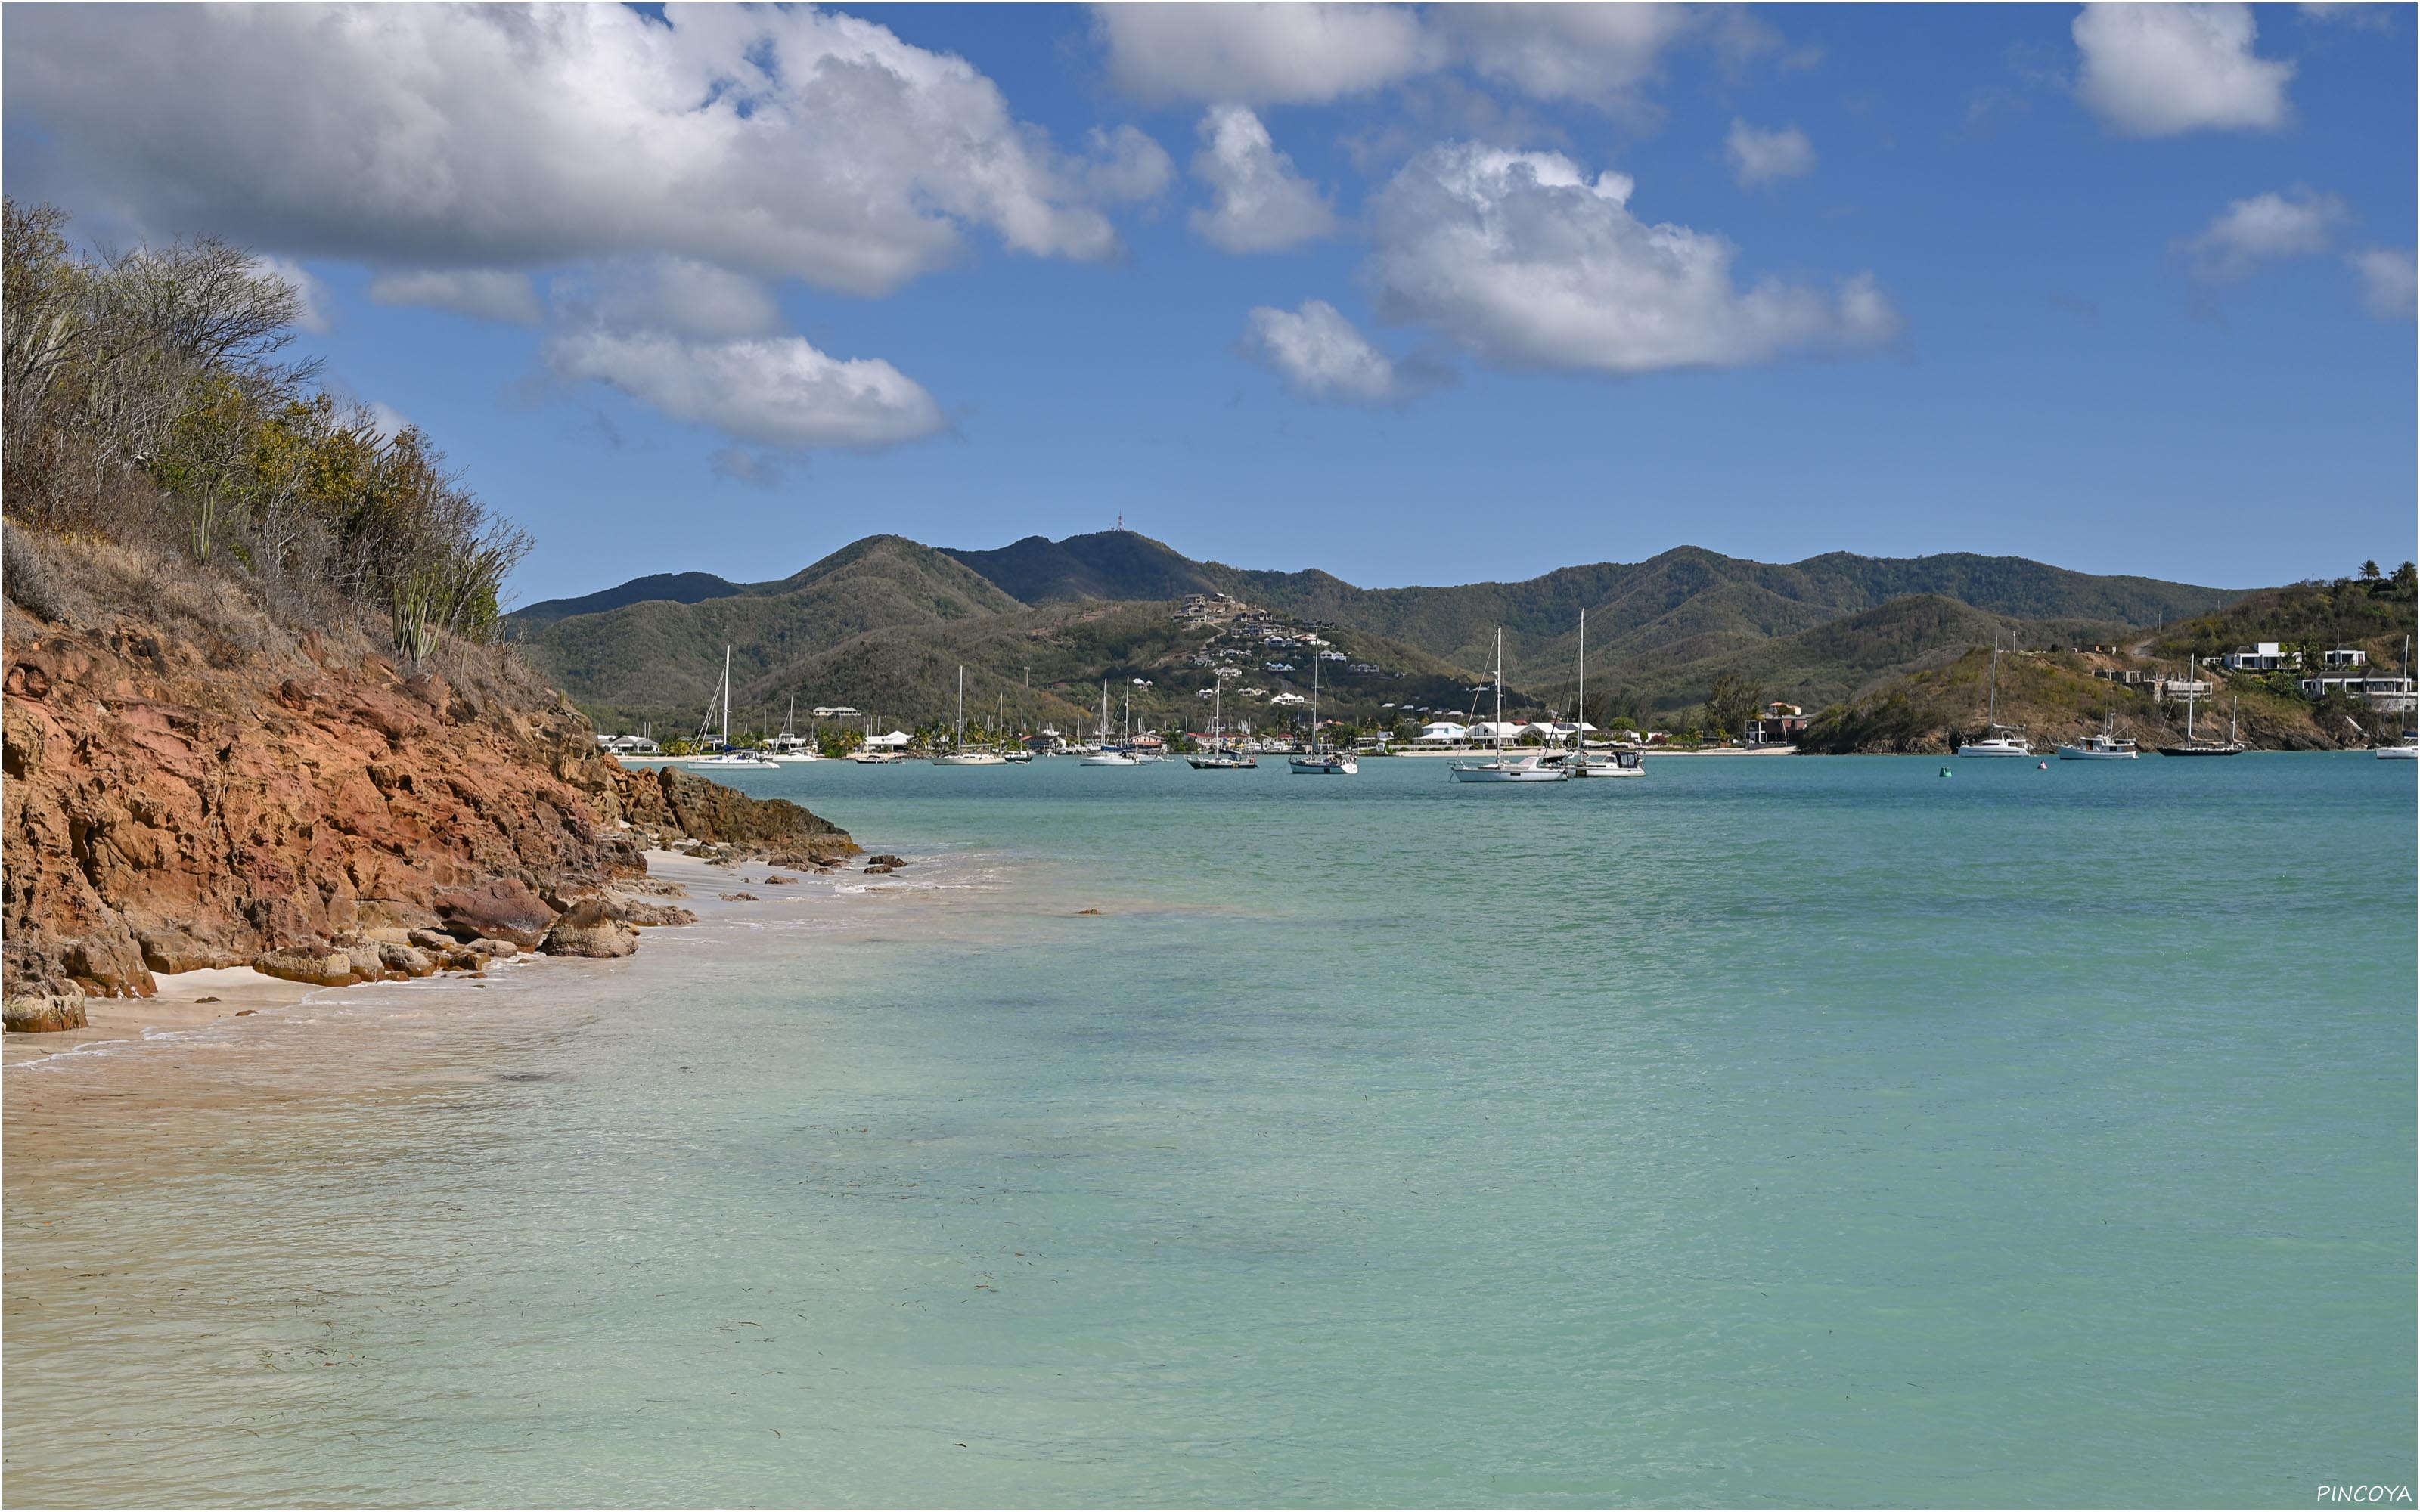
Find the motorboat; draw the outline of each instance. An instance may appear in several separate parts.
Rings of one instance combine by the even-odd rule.
[[[2027,741],[2013,727],[2000,725],[1996,719],[1996,671],[2000,650],[1995,636],[1992,656],[1986,733],[1983,738],[1962,743],[1956,749],[1960,757],[1988,758],[2030,758],[2035,754]]]
[[[1574,773],[1559,760],[1550,762],[1544,752],[1510,758],[1504,754],[1502,739],[1502,633],[1499,626],[1497,631],[1495,680],[1496,717],[1494,721],[1495,756],[1487,762],[1450,764],[1453,781],[1471,783],[1542,782],[1569,780]]]
[[[2060,744],[2056,749],[2061,761],[2102,760],[2135,760],[2140,752],[2134,741],[2114,736],[2114,710],[2105,717],[2103,729],[2076,744]]]
[[[1645,777],[1643,752],[1618,749],[1607,752],[1575,751],[1565,762],[1574,779],[1627,778],[1641,778]]]

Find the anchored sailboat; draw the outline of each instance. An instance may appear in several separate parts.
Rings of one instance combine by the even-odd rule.
[[[1321,659],[1320,647],[1313,644],[1311,717],[1312,747],[1308,756],[1290,759],[1291,771],[1300,775],[1358,775],[1357,760],[1353,753],[1329,749],[1322,743],[1318,715],[1318,681]]]
[[[962,665],[957,668],[957,698],[952,751],[930,757],[932,764],[953,766],[984,766],[1006,764],[1006,758],[997,750],[987,749],[968,750],[964,744],[964,696],[965,687],[964,669]]]
[[[776,769],[777,763],[754,751],[731,748],[729,736],[731,648],[727,643],[724,667],[714,699],[701,726],[699,743],[704,744],[706,730],[715,720],[719,709],[721,722],[716,748],[713,753],[684,761],[682,764],[690,768],[726,769],[736,768]]]
[[[1992,655],[1989,701],[1987,706],[1987,729],[1984,739],[1960,744],[1956,753],[1962,757],[2030,757],[2033,753],[2027,742],[2015,732],[2015,727],[2000,725],[1996,718],[1996,672],[2000,651],[1995,635]]]
[[[1478,764],[1453,763],[1450,767],[1453,779],[1460,783],[1567,781],[1573,774],[1569,768],[1559,763],[1548,763],[1538,753],[1517,758],[1506,758],[1503,748],[1502,685],[1503,679],[1502,630],[1497,630],[1495,683],[1494,759]]]
[[[1644,778],[1643,755],[1636,751],[1610,751],[1593,756],[1587,751],[1585,710],[1586,631],[1586,609],[1580,609],[1578,638],[1578,687],[1575,715],[1575,748],[1564,761],[1574,778]]]

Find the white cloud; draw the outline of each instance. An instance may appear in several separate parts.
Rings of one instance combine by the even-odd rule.
[[[2201,129],[2276,129],[2290,116],[2286,86],[2296,69],[2292,63],[2255,55],[2256,22],[2249,7],[2239,4],[2093,4],[2086,6],[2071,26],[2083,61],[2076,90],[2085,103],[2115,130],[2136,136],[2165,136]]]
[[[1388,317],[1425,323],[1497,365],[1636,374],[1678,367],[1753,363],[1792,348],[1869,346],[1895,336],[1900,319],[1869,275],[1858,275],[1832,294],[1767,279],[1743,289],[1732,279],[1733,246],[1722,237],[1670,224],[1650,224],[1628,211],[1633,180],[1609,171],[1590,181],[1577,163],[1555,152],[1518,153],[1470,142],[1433,147],[1404,167],[1373,201],[1375,248],[1366,270]]]
[[[551,290],[557,304],[572,316],[618,329],[657,331],[701,339],[727,339],[772,333],[780,329],[783,320],[776,301],[760,282],[689,258],[624,259],[601,268],[592,279],[557,278]]]
[[[1192,173],[1214,190],[1215,202],[1210,209],[1194,211],[1190,221],[1195,231],[1221,249],[1237,253],[1276,251],[1333,233],[1336,218],[1317,186],[1295,175],[1291,158],[1275,150],[1269,132],[1250,109],[1222,104],[1206,112],[1198,128],[1204,146],[1192,162]]]
[[[2263,262],[2323,254],[2330,249],[2338,227],[2348,219],[2347,208],[2338,197],[2300,188],[2286,193],[2270,192],[2233,201],[2201,232],[2184,244],[2195,273],[2202,278],[2231,279],[2244,276]]]
[[[1450,6],[1439,12],[1455,37],[1457,51],[1480,75],[1541,100],[1579,101],[1611,109],[1636,106],[1635,90],[1656,73],[1665,49],[1702,25],[1704,14],[1687,6],[1662,4],[1507,4]]]
[[[295,324],[302,330],[315,333],[326,333],[333,329],[332,302],[326,286],[298,262],[275,256],[256,255],[250,259],[250,270],[255,277],[274,277],[294,290],[302,304]]]
[[[1236,4],[1106,5],[1094,8],[1094,34],[1107,46],[1109,77],[1121,90],[1153,101],[1318,103],[1379,88],[1435,69],[1445,61],[1444,50],[1413,10],[1389,5]]]
[[[997,85],[961,58],[913,47],[875,23],[813,9],[676,8],[662,22],[620,6],[292,6],[160,8],[134,23],[107,8],[57,7],[9,18],[4,69],[12,189],[116,218],[139,233],[206,229],[287,253],[430,269],[528,269],[615,255],[666,254],[862,294],[881,294],[961,255],[968,228],[984,228],[1024,254],[1100,259],[1120,250],[1103,204],[1166,183],[1165,154],[1130,131],[1095,138],[1095,156],[1069,157],[1012,114]]]
[[[1295,313],[1264,306],[1252,309],[1247,318],[1246,347],[1278,370],[1300,392],[1312,396],[1376,401],[1393,397],[1398,388],[1392,361],[1371,345],[1348,319],[1326,301],[1310,299]]]
[[[2415,299],[2420,299],[2420,278],[2415,278],[2415,258],[2413,249],[2375,248],[2356,253],[2350,259],[2362,278],[2366,306],[2379,318],[2393,320],[2412,320],[2415,314]]]
[[[822,446],[873,451],[942,429],[943,418],[928,392],[888,363],[877,359],[837,360],[795,336],[715,342],[688,339],[665,333],[615,332],[600,328],[560,334],[547,342],[546,358],[556,375],[569,380],[597,380],[680,420],[706,425],[738,441],[790,451]]]
[[[544,315],[534,285],[528,274],[502,270],[427,270],[381,273],[373,279],[367,291],[373,302],[438,308],[479,318],[526,325],[539,324]]]
[[[1811,173],[1816,164],[1816,153],[1806,132],[1794,124],[1769,131],[1752,126],[1744,119],[1734,117],[1725,142],[1738,181],[1745,187]]]
[[[371,431],[382,440],[391,440],[404,430],[412,426],[413,423],[399,411],[381,402],[372,401],[361,406],[363,417]]]

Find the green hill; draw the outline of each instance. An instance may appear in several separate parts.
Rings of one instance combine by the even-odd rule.
[[[1323,710],[1373,718],[1391,705],[1466,711],[1503,626],[1511,702],[1525,707],[1571,705],[1581,609],[1587,609],[1591,708],[1653,716],[1699,703],[1718,674],[1743,676],[1769,696],[1814,706],[1851,700],[1889,679],[1948,662],[1975,644],[2054,645],[2119,639],[2133,628],[2214,611],[2236,597],[2230,592],[2146,579],[2079,574],[2023,559],[1948,555],[1901,561],[1836,553],[1776,566],[1685,547],[1639,563],[1573,566],[1521,582],[1363,590],[1320,571],[1264,572],[1192,561],[1163,543],[1123,530],[1050,541],[1035,535],[994,550],[937,549],[891,535],[861,540],[786,579],[741,585],[705,574],[658,574],[590,595],[532,605],[510,621],[533,660],[603,725],[683,733],[703,710],[730,643],[741,722],[778,723],[785,705],[850,704],[905,726],[946,711],[959,664],[970,668],[970,708],[991,709],[1007,689],[1038,724],[1095,708],[1100,680],[1141,677],[1155,722],[1178,720],[1212,675],[1195,657],[1240,648],[1237,716],[1253,718],[1254,699],[1308,690],[1308,653],[1261,650],[1256,633],[1181,623],[1179,599],[1221,593],[1268,615],[1255,631],[1315,628],[1346,657],[1326,667]]]

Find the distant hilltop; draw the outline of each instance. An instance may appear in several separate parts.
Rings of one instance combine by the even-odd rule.
[[[1576,565],[1521,581],[1365,590],[1323,571],[1265,572],[1191,559],[1164,543],[1123,528],[1053,541],[1036,534],[993,549],[933,548],[894,535],[867,536],[783,579],[745,584],[697,572],[651,575],[587,595],[534,603],[509,622],[538,666],[605,726],[655,722],[662,734],[703,707],[726,642],[732,646],[738,708],[777,726],[786,708],[845,703],[904,720],[937,713],[956,665],[967,665],[987,710],[1006,702],[1060,718],[1093,707],[1101,680],[1145,678],[1161,702],[1205,691],[1210,677],[1181,611],[1185,599],[1218,594],[1289,623],[1333,627],[1346,662],[1383,671],[1338,676],[1322,707],[1366,718],[1389,706],[1458,704],[1492,657],[1494,630],[1506,630],[1507,684],[1541,700],[1573,697],[1581,610],[1587,610],[1591,702],[1626,698],[1646,711],[1694,704],[1725,671],[1792,702],[1820,707],[1999,634],[2015,643],[2095,639],[2213,611],[2242,593],[2138,577],[2083,574],[2022,558],[1952,554],[1897,560],[1835,552],[1787,564],[1761,563],[1685,546],[1639,563]],[[1269,699],[1309,681],[1259,666]]]

